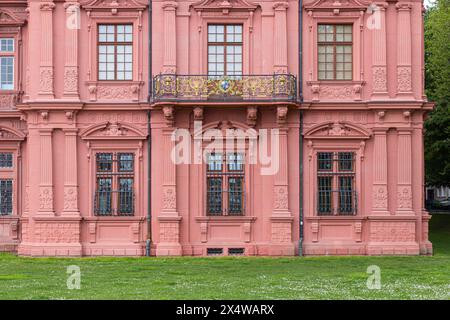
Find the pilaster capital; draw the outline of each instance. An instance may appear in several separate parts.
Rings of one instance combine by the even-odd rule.
[[[403,2],[397,2],[396,7],[398,11],[410,11],[412,7],[411,3]]]
[[[163,10],[166,11],[176,11],[178,4],[174,1],[164,1],[162,5]]]
[[[55,4],[53,2],[49,1],[48,2],[44,2],[40,3],[40,10],[43,11],[53,11],[54,7],[55,9]]]
[[[273,5],[273,9],[276,11],[285,11],[287,10],[289,6],[288,2],[275,2]]]
[[[67,13],[72,13],[75,9],[79,9],[81,4],[75,1],[66,1],[64,4],[64,8],[65,8]]]

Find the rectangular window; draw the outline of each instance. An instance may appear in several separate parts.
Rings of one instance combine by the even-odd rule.
[[[0,90],[14,90],[14,56],[15,52],[14,43],[14,38],[0,38]]]
[[[0,179],[0,215],[10,215],[12,214],[13,204],[13,184],[12,179]]]
[[[96,153],[96,186],[94,210],[96,215],[104,216],[117,215],[122,216],[134,215],[134,153]]]
[[[352,80],[352,48],[353,44],[352,29],[352,25],[338,25],[318,24],[318,80]]]
[[[319,152],[317,155],[317,182],[318,188],[317,193],[318,205],[317,210],[319,215],[351,215],[356,214],[356,205],[355,176],[354,152]]]
[[[217,77],[226,75],[232,78],[237,78],[242,75],[242,48],[243,30],[242,25],[217,25],[208,25],[208,75],[213,77],[217,75]]]
[[[241,153],[228,153],[224,155],[220,153],[208,153],[207,172],[207,215],[244,215],[244,155]]]
[[[13,154],[11,153],[7,153],[4,152],[0,153],[0,168],[12,168],[13,166]]]
[[[128,24],[124,25],[102,25],[104,24],[98,26],[98,80],[133,80],[133,26]]]

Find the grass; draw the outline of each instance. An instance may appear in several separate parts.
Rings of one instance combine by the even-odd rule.
[[[434,245],[434,256],[392,257],[343,257],[271,258],[267,257],[235,258],[194,258],[190,257],[168,258],[30,258],[19,257],[9,254],[0,254],[0,299],[450,299],[450,215],[435,215],[430,224],[430,238]],[[67,277],[66,268],[70,265],[78,265],[81,269],[81,290],[68,290],[66,284]],[[381,290],[369,290],[366,286],[368,275],[366,271],[369,265],[378,265],[381,269]]]

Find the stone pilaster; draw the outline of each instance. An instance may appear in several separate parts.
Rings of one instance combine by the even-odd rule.
[[[40,58],[39,81],[39,91],[38,93],[39,99],[54,99],[54,73],[53,50],[53,11],[56,5],[52,2],[48,1],[46,2],[41,2],[40,5],[41,18]]]
[[[171,153],[175,146],[175,141],[171,138],[174,130],[174,106],[164,106],[163,111],[166,121],[166,126],[163,130],[163,154],[165,158],[163,162],[162,173],[162,197],[161,210],[158,216],[159,226],[159,241],[156,248],[156,255],[160,256],[167,255],[181,255],[182,251],[180,241],[180,227],[181,217],[178,212],[177,207],[176,165],[171,158]]]
[[[412,53],[411,38],[411,3],[397,2],[396,7],[398,12],[397,17],[397,97],[410,97],[412,94],[412,69],[411,64],[412,58],[411,51]]]
[[[287,2],[278,2],[273,5],[274,11],[274,63],[273,72],[279,74],[283,73],[287,73],[288,69],[287,62],[287,33],[287,10],[289,6]]]
[[[53,202],[53,164],[52,157],[53,159],[52,148],[52,133],[53,129],[49,128],[47,129],[39,129],[40,147],[40,167],[39,194],[39,207],[37,215],[42,216],[48,216],[50,217],[55,215],[54,211]]]
[[[72,1],[67,1],[64,5],[66,12],[65,41],[65,52],[64,75],[64,88],[63,95],[64,99],[73,100],[79,100],[78,83],[79,79],[78,70],[78,32],[80,23],[79,18],[80,3]]]
[[[372,214],[389,214],[388,208],[387,167],[388,166],[387,159],[387,129],[383,128],[374,128],[374,141],[373,164],[373,181]]]
[[[163,32],[164,36],[163,53],[163,66],[162,73],[171,74],[175,74],[177,70],[177,56],[176,51],[177,49],[176,44],[177,40],[176,35],[176,12],[178,5],[175,1],[164,1],[162,5],[163,11]]]
[[[62,216],[73,216],[78,217],[80,214],[78,207],[78,191],[77,168],[78,167],[77,160],[77,129],[64,129],[65,139],[65,150],[64,173],[64,204],[63,209]]]
[[[288,133],[287,120],[288,106],[279,106],[277,110],[278,136],[278,152],[273,148],[277,146],[272,145],[272,155],[276,156],[271,158],[274,161],[279,161],[278,170],[274,174],[274,184],[273,205],[272,214],[270,218],[271,222],[271,241],[273,246],[271,249],[271,254],[278,255],[286,255],[293,254],[294,248],[292,242],[292,227],[293,219],[289,207],[289,196],[288,165]]]
[[[388,98],[387,69],[387,59],[386,36],[386,13],[387,3],[377,4],[376,11],[372,14],[379,15],[379,19],[372,30],[372,62],[373,98],[378,99],[383,99]]]
[[[397,160],[397,207],[396,214],[414,214],[413,210],[412,195],[412,132],[412,128],[399,128],[398,131]]]

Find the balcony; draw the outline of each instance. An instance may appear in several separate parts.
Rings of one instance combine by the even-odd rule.
[[[297,98],[297,90],[296,77],[290,74],[254,75],[226,76],[190,75],[160,74],[153,78],[153,95],[152,97],[154,102],[167,102],[171,101],[178,102],[243,102],[295,102]]]

